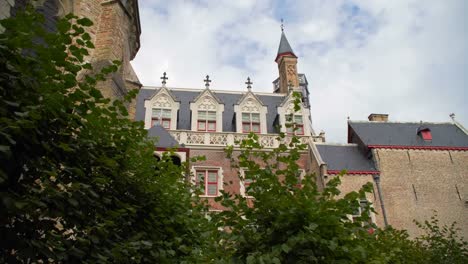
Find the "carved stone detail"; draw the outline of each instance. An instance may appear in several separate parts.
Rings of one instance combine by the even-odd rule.
[[[244,102],[241,107],[241,111],[244,112],[259,112],[260,110],[260,105],[252,98],[250,98],[245,101]]]
[[[200,104],[198,105],[198,109],[201,110],[209,110],[216,111],[217,109],[217,104],[211,97],[207,96],[205,96],[202,100]]]
[[[154,101],[152,105],[153,108],[171,108],[172,106],[171,100],[170,100],[168,96],[164,94],[165,95],[159,95]]]

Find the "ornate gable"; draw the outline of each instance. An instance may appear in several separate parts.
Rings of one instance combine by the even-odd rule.
[[[284,99],[282,103],[278,107],[278,115],[280,123],[281,128],[279,129],[283,132],[286,132],[286,126],[285,128],[286,120],[286,115],[294,114],[295,115],[301,115],[303,120],[304,130],[304,135],[311,135],[311,127],[310,110],[305,106],[303,102],[300,103],[300,110],[295,112],[294,106],[294,102],[295,98],[291,91]]]
[[[169,129],[174,130],[177,128],[177,113],[180,107],[180,103],[176,101],[175,97],[172,94],[166,87],[162,87],[154,93],[152,97],[144,101],[145,111],[145,128],[147,129],[151,127],[153,109],[164,109],[171,110],[170,120],[171,120]]]
[[[207,88],[201,92],[194,100],[190,105],[190,109],[192,113],[192,120],[191,125],[192,131],[198,131],[199,129],[198,125],[199,117],[198,115],[199,111],[203,111],[216,112],[216,118],[215,122],[216,126],[216,132],[222,132],[222,114],[224,111],[224,105],[218,97],[212,92]]]
[[[255,94],[249,91],[240,98],[236,105],[234,105],[234,110],[236,114],[236,130],[238,133],[242,133],[242,113],[260,113],[260,129],[261,133],[266,133],[267,129],[266,118],[267,108],[262,102]]]

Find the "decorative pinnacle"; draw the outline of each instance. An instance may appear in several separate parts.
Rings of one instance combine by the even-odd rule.
[[[244,83],[248,85],[247,86],[248,91],[251,91],[252,86],[250,85],[253,84],[250,79],[250,77],[248,77],[247,80],[248,81]]]
[[[284,32],[284,26],[283,22],[284,22],[283,18],[281,18],[281,31]]]
[[[162,79],[162,85],[164,88],[166,84],[166,80],[170,79],[167,77],[166,76],[166,72],[164,72],[162,77],[159,79]]]
[[[449,115],[452,120],[455,120],[455,113],[452,113]]]
[[[212,81],[210,80],[209,79],[209,75],[206,75],[206,79],[204,80],[205,84],[205,86],[208,90],[210,85],[209,83]]]

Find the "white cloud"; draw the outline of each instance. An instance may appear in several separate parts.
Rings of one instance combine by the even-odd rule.
[[[468,33],[465,28],[468,23],[466,16],[467,4],[464,0],[393,1],[350,1],[346,0],[324,1],[225,1],[140,1],[142,30],[141,49],[133,63],[143,85],[159,85],[162,72],[167,71],[169,78],[168,85],[174,87],[203,87],[203,79],[208,73],[213,80],[213,89],[243,90],[246,77],[251,76],[256,91],[272,91],[271,83],[278,75],[274,61],[280,38],[279,22],[280,14],[284,15],[286,31],[289,41],[299,57],[298,71],[305,73],[309,81],[314,129],[326,131],[328,141],[346,142],[346,118],[363,120],[372,112],[390,113],[390,119],[396,121],[448,121],[450,112],[455,112],[459,121],[468,126],[467,88],[468,84]]]

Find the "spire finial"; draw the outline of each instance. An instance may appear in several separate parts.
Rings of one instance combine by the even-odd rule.
[[[251,91],[252,86],[250,85],[254,83],[253,82],[252,83],[250,77],[248,77],[247,80],[248,81],[244,83],[248,85],[247,86],[248,91]]]
[[[209,75],[206,75],[206,79],[204,80],[206,89],[209,89],[210,84],[208,84],[212,81],[210,80],[209,79]]]
[[[455,120],[455,113],[451,113],[449,116],[454,122]]]
[[[284,23],[283,25],[284,21],[282,17],[281,20],[281,31],[284,32]]]
[[[170,78],[166,77],[166,72],[164,72],[162,77],[159,79],[162,79],[162,87],[165,87],[166,83],[166,79],[167,80]]]

